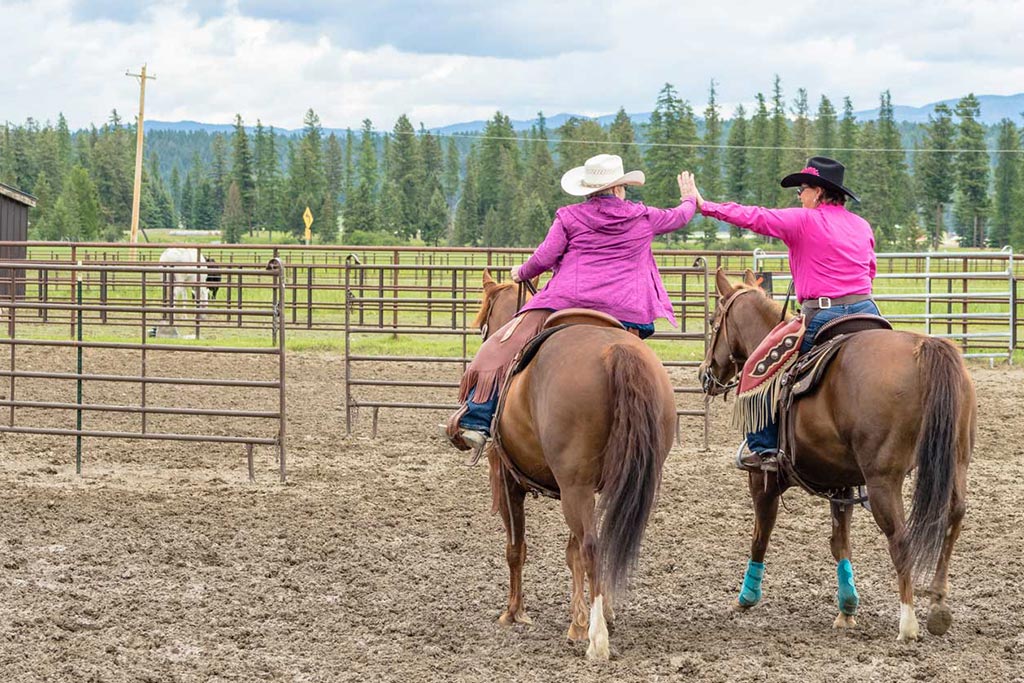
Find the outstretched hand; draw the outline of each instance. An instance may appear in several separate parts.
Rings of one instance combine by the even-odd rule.
[[[703,199],[697,187],[694,175],[688,171],[683,171],[678,175],[677,180],[679,187],[681,200],[693,199],[699,209],[703,203]]]

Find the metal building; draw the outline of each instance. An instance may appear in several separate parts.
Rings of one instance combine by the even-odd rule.
[[[0,182],[0,242],[26,242],[28,235],[28,210],[36,206],[36,198]],[[24,260],[28,254],[25,244],[0,246],[0,261]],[[6,269],[0,269],[0,298],[9,297],[10,272]],[[17,287],[17,294],[24,294],[24,282],[18,282]]]

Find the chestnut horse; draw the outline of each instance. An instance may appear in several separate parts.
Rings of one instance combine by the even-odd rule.
[[[898,640],[917,639],[920,630],[913,608],[913,579],[934,569],[927,629],[941,636],[953,619],[947,606],[949,561],[965,513],[966,475],[976,433],[976,400],[972,381],[957,349],[949,342],[909,331],[871,330],[855,334],[836,355],[816,392],[795,402],[796,470],[800,478],[826,489],[845,489],[866,484],[871,513],[886,537],[898,577],[900,608]],[[718,302],[712,324],[712,340],[699,372],[704,391],[712,396],[726,393],[739,368],[780,319],[783,309],[756,286],[749,269],[742,285],[733,286],[720,269],[717,274]],[[751,561],[737,607],[746,610],[759,600],[764,557],[777,514],[780,494],[791,485],[786,476],[755,472],[748,479],[756,517],[751,550]],[[837,563],[839,613],[834,627],[852,627],[858,600],[849,563],[851,503],[833,501],[831,550]],[[902,492],[903,480],[914,467],[918,469],[909,522],[905,519]]]
[[[542,345],[533,361],[511,381],[496,431],[511,464],[524,476],[559,495],[563,514],[570,532],[565,558],[571,574],[571,623],[567,636],[574,641],[589,640],[588,659],[609,659],[608,620],[613,619],[611,601],[625,583],[638,558],[641,540],[660,485],[662,465],[672,445],[675,405],[670,379],[655,353],[635,336],[621,329],[575,324],[557,332]],[[511,473],[493,447],[488,454],[493,502],[502,517],[507,533],[506,556],[510,572],[509,605],[500,618],[501,624],[531,623],[523,608],[522,570],[526,557],[524,499],[530,488]],[[495,283],[485,272],[483,306],[475,322],[487,338],[517,313],[516,285]],[[583,585],[588,578],[593,606],[588,607]],[[595,494],[601,492],[600,502],[595,506]]]

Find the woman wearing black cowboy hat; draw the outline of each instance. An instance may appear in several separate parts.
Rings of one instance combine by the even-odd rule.
[[[805,168],[782,179],[781,187],[796,187],[801,207],[776,209],[706,201],[701,197],[692,174],[684,172],[681,179],[682,199],[693,197],[701,214],[783,241],[788,246],[790,267],[797,296],[806,319],[806,330],[800,353],[809,350],[819,329],[828,321],[849,313],[880,313],[871,295],[876,266],[873,231],[867,221],[844,208],[847,197],[858,200],[843,184],[844,166],[837,161],[824,157],[811,157]],[[777,469],[778,425],[773,422],[760,431],[747,434],[747,445],[750,452],[739,460],[744,469]]]

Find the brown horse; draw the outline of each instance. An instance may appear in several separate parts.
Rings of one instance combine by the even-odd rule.
[[[976,436],[976,400],[972,381],[957,349],[946,341],[907,331],[874,330],[857,333],[843,346],[827,371],[818,390],[795,403],[796,467],[799,477],[824,489],[845,489],[866,484],[871,513],[888,540],[890,554],[897,570],[901,606],[898,640],[916,639],[920,631],[913,607],[913,578],[934,569],[927,629],[938,636],[948,630],[952,617],[947,605],[949,560],[964,517],[967,469]],[[719,299],[712,325],[712,341],[700,369],[701,383],[710,395],[726,393],[740,366],[780,319],[783,309],[756,286],[749,270],[742,285],[733,286],[719,269],[717,276]],[[758,471],[748,477],[756,517],[748,572],[737,607],[746,610],[760,599],[760,576],[769,539],[777,514],[780,494],[790,485],[785,474],[776,477]],[[858,598],[851,579],[849,530],[853,505],[833,501],[831,550],[838,564],[840,613],[834,627],[853,626]],[[903,479],[916,467],[917,476],[909,522],[905,519],[902,492]]]
[[[670,380],[658,358],[642,341],[624,330],[575,324],[549,337],[529,366],[511,380],[496,431],[514,474],[493,447],[489,453],[493,506],[500,512],[507,532],[506,556],[510,572],[509,605],[499,621],[504,624],[531,623],[523,608],[522,569],[526,558],[524,500],[532,482],[558,494],[570,534],[565,558],[571,573],[571,623],[567,636],[574,641],[589,640],[588,658],[609,659],[608,622],[612,617],[611,601],[627,579],[638,558],[641,541],[660,484],[662,465],[672,445],[675,405]],[[493,283],[486,273],[483,306],[476,320],[486,336],[508,322],[517,311],[517,293],[514,285]],[[583,585],[588,578],[593,605],[588,609]],[[595,506],[595,494],[601,492],[600,503]]]

